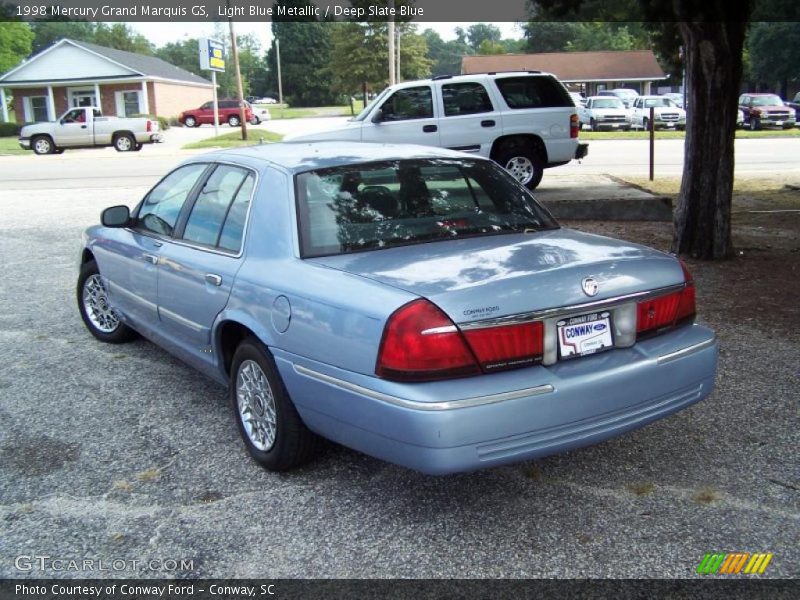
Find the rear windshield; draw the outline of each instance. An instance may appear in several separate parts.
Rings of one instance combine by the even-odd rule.
[[[505,77],[495,79],[496,84],[510,109],[519,109],[543,107],[574,107],[575,105],[564,86],[551,77],[543,76],[519,76],[515,77]]]
[[[557,228],[557,223],[533,198],[530,193],[502,169],[489,161],[464,159],[415,159],[371,163],[325,169],[298,174],[296,178],[297,203],[302,256],[308,258],[435,241]]]

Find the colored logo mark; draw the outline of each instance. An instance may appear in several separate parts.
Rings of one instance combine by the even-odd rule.
[[[772,558],[774,553],[748,553],[706,553],[696,571],[699,574],[763,574]]]

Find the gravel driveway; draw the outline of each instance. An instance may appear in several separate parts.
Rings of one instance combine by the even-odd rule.
[[[718,388],[709,399],[670,418],[601,445],[527,463],[475,473],[436,478],[418,474],[330,444],[316,462],[292,474],[271,474],[257,467],[243,451],[223,390],[145,340],[122,346],[100,345],[83,329],[74,301],[80,233],[108,204],[137,201],[146,188],[40,189],[0,190],[0,250],[5,274],[0,293],[0,487],[0,577],[87,575],[81,572],[21,571],[14,564],[19,555],[47,555],[64,559],[155,560],[161,565],[146,571],[126,567],[113,576],[514,578],[519,577],[697,577],[694,571],[706,552],[774,552],[765,577],[800,577],[799,350],[796,298],[783,328],[784,316],[745,318],[731,307],[753,288],[735,283],[736,265],[698,265],[699,317],[715,326],[723,343]],[[779,261],[789,261],[797,291],[797,230],[779,255],[763,262],[764,273]],[[658,235],[633,223],[611,234]],[[609,226],[583,221],[581,228],[609,230]],[[170,568],[181,559],[189,561],[185,570]]]

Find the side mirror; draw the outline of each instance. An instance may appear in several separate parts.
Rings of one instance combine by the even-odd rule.
[[[101,222],[104,227],[124,227],[128,225],[130,221],[130,209],[126,206],[121,205],[107,208],[101,214]]]
[[[380,123],[383,119],[383,113],[382,109],[377,109],[373,115],[372,119],[370,120],[374,123]]]

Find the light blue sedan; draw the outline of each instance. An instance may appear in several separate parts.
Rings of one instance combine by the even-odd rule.
[[[193,157],[165,176],[131,212],[125,205],[104,210],[101,223],[85,231],[76,297],[84,323],[97,339],[115,344],[142,335],[228,388],[237,425],[249,453],[268,470],[288,470],[311,458],[319,435],[384,460],[433,474],[467,471],[525,460],[600,442],[669,415],[706,397],[713,389],[718,350],[714,332],[695,323],[695,282],[678,258],[638,245],[561,228],[529,192],[490,160],[429,147],[325,142],[252,146]]]

